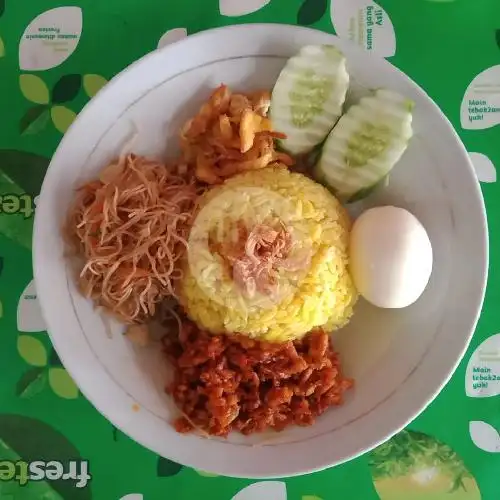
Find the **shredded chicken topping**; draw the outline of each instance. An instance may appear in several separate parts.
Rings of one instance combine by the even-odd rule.
[[[249,230],[243,222],[236,222],[236,230],[229,233],[237,236],[232,238],[227,238],[221,243],[211,242],[212,251],[219,254],[227,265],[234,281],[250,299],[257,293],[272,297],[276,293],[277,289],[279,270],[296,271],[307,266],[310,260],[310,255],[303,255],[299,258],[291,256],[291,252],[294,246],[291,233],[284,224],[280,223],[277,228],[266,224],[256,224]]]

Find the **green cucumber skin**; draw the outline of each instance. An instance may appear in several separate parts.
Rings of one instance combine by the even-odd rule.
[[[347,71],[345,56],[333,46],[307,46],[302,48],[297,55],[289,59],[280,74],[272,92],[270,115],[271,120],[275,129],[287,135],[287,139],[278,140],[279,147],[292,155],[302,155],[310,152],[325,139],[342,114],[343,108],[349,85],[349,75]]]
[[[341,200],[348,202],[358,201],[372,193],[388,175],[404,153],[413,134],[411,126],[413,103],[400,95],[380,88],[372,96],[363,98],[349,109],[329,135],[324,144],[320,158],[314,169],[315,179],[328,186]]]

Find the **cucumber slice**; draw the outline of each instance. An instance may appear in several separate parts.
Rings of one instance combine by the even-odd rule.
[[[349,75],[346,68],[346,60],[344,56],[336,47],[329,45],[310,45],[302,48],[297,55],[289,59],[280,74],[274,87],[271,98],[270,115],[274,129],[287,135],[286,139],[279,141],[279,146],[289,153],[295,155],[307,153],[324,140],[341,115],[349,84]]]
[[[352,106],[339,121],[326,140],[319,160],[315,168],[315,175],[317,180],[328,186],[342,201],[358,200],[368,195],[389,173],[404,153],[413,134],[412,127],[412,114],[414,103],[408,99],[394,92],[386,90],[378,90],[371,96],[362,98],[358,104]]]

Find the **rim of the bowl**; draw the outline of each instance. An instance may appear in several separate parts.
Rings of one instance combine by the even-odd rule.
[[[485,295],[488,273],[489,252],[488,243],[488,231],[484,201],[469,155],[454,128],[440,109],[421,87],[405,74],[387,61],[380,59],[391,66],[400,77],[408,80],[418,93],[422,95],[440,116],[442,123],[447,129],[457,148],[475,180],[473,193],[481,221],[482,240],[477,242],[483,279],[473,301],[472,306],[475,312],[463,326],[467,334],[454,350],[454,363],[443,369],[438,381],[426,391],[422,401],[412,404],[411,410],[404,416],[394,417],[395,422],[379,432],[379,437],[333,461],[326,459],[319,461],[310,460],[311,465],[299,465],[290,470],[278,464],[276,472],[249,473],[243,472],[244,468],[232,467],[231,471],[221,471],[225,476],[255,478],[270,478],[299,475],[315,472],[334,465],[339,465],[373,449],[400,431],[425,410],[448,382],[455,371],[466,352],[478,322]],[[204,39],[232,32],[233,37],[252,29],[273,30],[282,33],[284,39],[299,31],[317,33],[338,39],[335,35],[312,29],[290,25],[261,23],[222,27],[200,32],[144,56],[130,65],[117,75],[85,106],[60,143],[49,165],[40,193],[37,214],[43,214],[45,210],[44,195],[52,167],[73,140],[73,133],[78,127],[81,117],[91,112],[107,94],[112,93],[117,83],[140,67],[148,65],[161,55],[175,54],[179,47],[185,44],[203,43]],[[64,365],[75,381],[83,394],[101,414],[133,439],[162,456],[166,456],[164,447],[136,429],[130,430],[120,423],[120,418],[113,406],[106,403],[93,395],[91,384],[82,379],[68,360],[70,354],[62,348],[58,339],[59,335],[53,333],[53,317],[45,312],[51,310],[49,294],[41,293],[38,284],[42,282],[43,262],[39,262],[38,255],[43,237],[43,229],[38,221],[44,216],[35,217],[34,231],[33,260],[34,273],[41,307],[46,321],[50,338]],[[169,457],[191,467],[200,468],[198,463],[190,463],[178,458],[179,454],[175,451]],[[396,391],[383,402],[384,404],[400,391]],[[365,51],[357,47],[350,50]],[[341,44],[351,44],[342,39]]]

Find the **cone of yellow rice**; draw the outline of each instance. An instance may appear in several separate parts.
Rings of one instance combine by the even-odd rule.
[[[281,168],[267,168],[262,170],[249,172],[233,177],[204,195],[190,233],[180,293],[180,300],[187,314],[201,327],[215,333],[238,333],[255,339],[279,342],[300,338],[317,326],[333,330],[346,324],[351,317],[357,294],[348,271],[348,246],[350,223],[348,214],[335,197],[325,188],[304,176]]]

